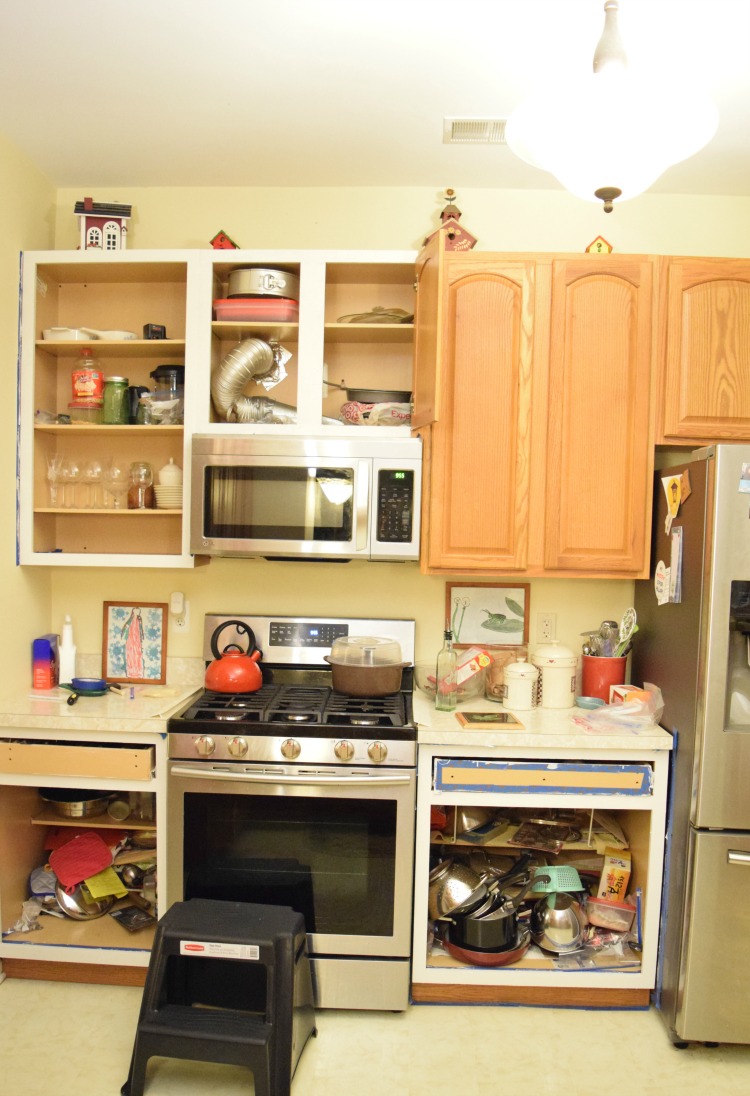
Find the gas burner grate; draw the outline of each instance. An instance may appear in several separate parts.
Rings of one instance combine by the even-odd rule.
[[[330,693],[324,715],[324,722],[328,724],[336,724],[344,726],[401,727],[407,722],[402,694],[393,694],[382,697],[370,698],[352,697],[336,693]]]
[[[267,713],[268,720],[273,723],[321,723],[324,705],[329,692],[328,688],[320,688],[304,686],[282,686],[277,696],[272,700]]]

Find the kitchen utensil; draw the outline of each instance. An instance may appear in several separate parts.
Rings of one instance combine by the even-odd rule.
[[[452,917],[451,938],[457,946],[480,951],[497,950],[513,946],[518,933],[517,910],[533,886],[533,879],[528,879],[513,899],[500,894],[490,909],[483,912],[476,910],[466,913],[454,912]],[[549,876],[540,876],[539,879],[549,879]]]
[[[618,641],[613,653],[613,657],[621,657],[627,648],[636,629],[637,619],[636,610],[631,607],[625,611],[619,626]]]
[[[578,950],[581,944],[585,922],[579,902],[570,895],[562,892],[553,892],[538,900],[532,908],[530,927],[533,941],[544,950],[559,954],[563,954]]]
[[[483,807],[457,807],[455,820],[457,833],[470,833],[484,825],[492,819],[495,813],[494,809]]]
[[[402,659],[400,643],[392,639],[370,636],[344,636],[334,640],[330,654],[323,657],[332,669],[332,685],[334,690],[346,695],[362,697],[377,697],[396,693],[401,685],[403,667],[407,665]]]
[[[111,909],[115,902],[114,896],[109,896],[96,900],[90,898],[80,885],[73,888],[71,892],[66,892],[62,885],[58,884],[55,891],[55,896],[59,906],[63,913],[76,920],[88,920],[95,919],[104,915]]]
[[[569,865],[552,865],[535,869],[533,891],[547,893],[556,891],[573,892],[582,892],[584,888],[578,872],[575,868]],[[547,882],[543,881],[546,876]]]
[[[205,678],[205,688],[216,692],[229,693],[255,692],[260,689],[262,682],[261,670],[257,664],[262,653],[255,645],[255,636],[251,629],[241,621],[231,619],[221,624],[214,633],[211,639],[211,650],[216,659],[207,667]],[[230,643],[221,649],[221,634],[231,627],[238,636],[246,636],[247,646],[244,651],[238,643]]]
[[[485,951],[463,948],[455,944],[451,938],[451,930],[449,925],[441,942],[446,951],[455,958],[470,965],[489,966],[507,966],[519,961],[524,956],[530,945],[531,940],[530,931],[526,927],[518,932],[516,939],[511,947],[495,950]]]
[[[229,272],[227,298],[246,297],[278,297],[299,300],[299,277],[285,270],[260,267],[239,267]]]
[[[91,697],[100,697],[105,695],[112,690],[120,690],[121,686],[116,683],[108,683],[102,679],[94,679],[74,678],[72,684],[61,683],[59,687],[70,691],[71,695],[67,700],[67,704],[71,706],[75,704],[80,696]],[[76,682],[81,683],[76,686]]]
[[[91,828],[78,833],[50,853],[49,863],[59,882],[68,893],[78,884],[108,867],[112,864],[112,852],[99,833]]]
[[[99,337],[91,334],[85,329],[81,328],[58,327],[53,327],[42,330],[43,340],[50,341],[90,341]]]
[[[112,794],[88,790],[84,791],[65,789],[39,788],[40,799],[50,804],[54,812],[62,817],[71,818],[80,818],[93,817],[105,814]]]
[[[435,866],[430,872],[428,890],[428,913],[432,921],[474,905],[478,905],[487,896],[487,890],[482,877],[461,861],[449,858]]]

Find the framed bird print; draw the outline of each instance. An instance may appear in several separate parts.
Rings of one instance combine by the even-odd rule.
[[[166,662],[168,605],[164,603],[134,603],[104,602],[104,611],[102,654],[102,675],[107,681],[137,684],[164,684],[166,680]]]
[[[530,584],[486,583],[475,584],[457,583],[446,583],[446,620],[453,633],[455,648],[474,646],[518,646],[528,643]]]

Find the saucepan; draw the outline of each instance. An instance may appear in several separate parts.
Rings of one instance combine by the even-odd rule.
[[[498,895],[492,906],[486,911],[479,910],[469,913],[454,915],[449,931],[450,939],[456,946],[476,951],[495,951],[515,947],[518,937],[518,909],[528,893],[538,881],[550,877],[536,877],[527,881],[515,897],[509,898],[502,894]]]
[[[84,678],[74,677],[69,684],[61,684],[62,688],[69,690],[71,694],[67,701],[68,706],[75,704],[80,696],[100,697],[105,695],[111,690],[120,690],[121,686],[116,683],[108,683],[104,678]]]

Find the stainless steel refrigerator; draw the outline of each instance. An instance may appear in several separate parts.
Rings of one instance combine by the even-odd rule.
[[[656,1001],[676,1046],[690,1041],[750,1043],[750,632],[750,445],[721,444],[698,451],[656,471],[651,579],[635,583],[639,631],[634,638],[631,681],[658,684],[665,700],[663,726],[674,735]]]

